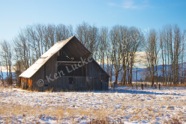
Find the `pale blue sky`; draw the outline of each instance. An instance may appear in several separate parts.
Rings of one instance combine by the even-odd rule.
[[[0,0],[0,41],[4,39],[9,40],[13,39],[21,29],[28,25],[37,24],[61,24],[71,25],[74,27],[83,22],[86,22],[90,24],[93,24],[98,27],[103,26],[111,27],[116,24],[128,26],[135,26],[142,29],[143,31],[147,30],[151,28],[159,29],[167,24],[176,24],[182,29],[186,29],[186,0]]]

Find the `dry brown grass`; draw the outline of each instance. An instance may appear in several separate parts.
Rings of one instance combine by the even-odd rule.
[[[91,120],[90,124],[109,124],[109,121],[107,120],[94,119],[92,120]]]
[[[145,83],[147,87],[151,87],[151,82],[137,82],[137,85],[136,82],[133,82],[131,86],[131,84],[125,84],[124,86],[131,87],[132,87],[136,88],[136,84],[139,89],[141,86],[141,84],[143,84],[145,88]],[[158,85],[160,83],[162,85],[160,86],[174,87],[186,87],[186,82],[181,84],[168,84],[160,82],[157,83]],[[122,83],[118,84],[118,86],[122,86],[121,84]],[[154,84],[156,85],[156,83]],[[110,86],[111,86],[111,85],[110,84]]]
[[[69,117],[73,120],[70,121],[74,123],[79,123],[73,119],[76,117],[87,117],[91,120],[89,124],[108,124],[109,122],[109,120],[107,119],[110,115],[114,116],[118,114],[119,113],[123,115],[124,116],[125,114],[119,111],[115,112],[116,111],[108,109],[106,110],[102,109],[102,110],[89,109],[77,108],[70,108],[66,109],[62,107],[50,107],[44,108],[40,106],[30,107],[32,106],[15,105],[1,104],[0,109],[0,116],[2,115],[6,117],[4,119],[6,123],[12,123],[12,117],[15,116],[22,116],[23,118],[23,121],[21,122],[27,122],[26,118],[23,117],[25,116],[34,116],[38,118],[38,119],[42,117],[42,115],[50,116],[51,117],[55,117],[59,123],[64,119]],[[155,120],[156,118],[156,116],[161,117],[163,112],[164,113],[167,111],[163,110],[162,112],[160,111],[157,113],[153,113],[153,108],[151,107],[146,107],[148,108],[141,109],[137,108],[132,111],[134,112],[131,112],[131,115],[133,115],[130,119],[130,121],[140,121],[145,119],[146,120]],[[168,124],[178,124],[176,123],[180,124],[179,121],[179,119],[184,120],[180,118],[173,118],[173,119],[168,121]],[[180,115],[180,117],[184,117],[183,114],[184,113],[179,113]]]
[[[8,87],[7,87],[0,85],[0,90],[4,90],[6,88],[10,88]]]
[[[52,88],[45,90],[45,92],[49,92],[50,93],[54,91],[54,89]]]
[[[33,115],[39,118],[40,116],[45,115],[46,115],[58,118],[56,119],[59,120],[60,120],[64,118],[70,117],[72,118],[76,116],[88,116],[91,120],[92,118],[91,124],[100,123],[104,122],[106,124],[107,120],[106,119],[111,112],[112,111],[107,110],[103,110],[85,109],[80,108],[72,109],[70,108],[66,109],[62,107],[53,107],[43,108],[39,106],[34,106],[34,107],[22,105],[14,105],[2,104],[0,107],[0,115],[6,116],[6,120],[5,120],[8,124],[11,120],[11,118],[14,114],[14,116],[33,116]]]
[[[174,117],[175,118],[170,119],[169,121],[165,121],[164,124],[183,124],[178,120],[180,119],[178,119]]]
[[[182,83],[184,84],[170,84],[166,85],[166,84],[163,86],[176,87],[186,87],[186,83]]]

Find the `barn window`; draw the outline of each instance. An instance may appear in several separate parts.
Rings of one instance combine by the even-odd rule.
[[[73,82],[73,78],[71,76],[69,79],[69,84],[71,84],[72,86]]]

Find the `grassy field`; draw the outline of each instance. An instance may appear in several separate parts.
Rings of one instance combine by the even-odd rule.
[[[94,123],[114,123],[118,124],[129,123],[180,123],[186,123],[186,88],[181,87],[171,88],[162,88],[162,90],[153,89],[139,90],[133,89],[130,87],[119,87],[114,90],[110,90],[106,92],[47,92],[25,91],[20,89],[14,88],[0,88],[0,123],[54,123],[70,123],[68,124],[75,123],[85,124]]]

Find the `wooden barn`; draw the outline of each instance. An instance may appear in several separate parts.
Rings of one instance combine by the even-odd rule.
[[[91,56],[91,52],[85,48],[83,44],[74,36],[62,41],[60,41],[55,44],[46,52],[32,65],[18,77],[20,77],[21,88],[42,91],[53,89],[55,91],[80,91],[89,90],[87,91],[94,90],[108,90],[108,86],[109,76],[99,65]]]

